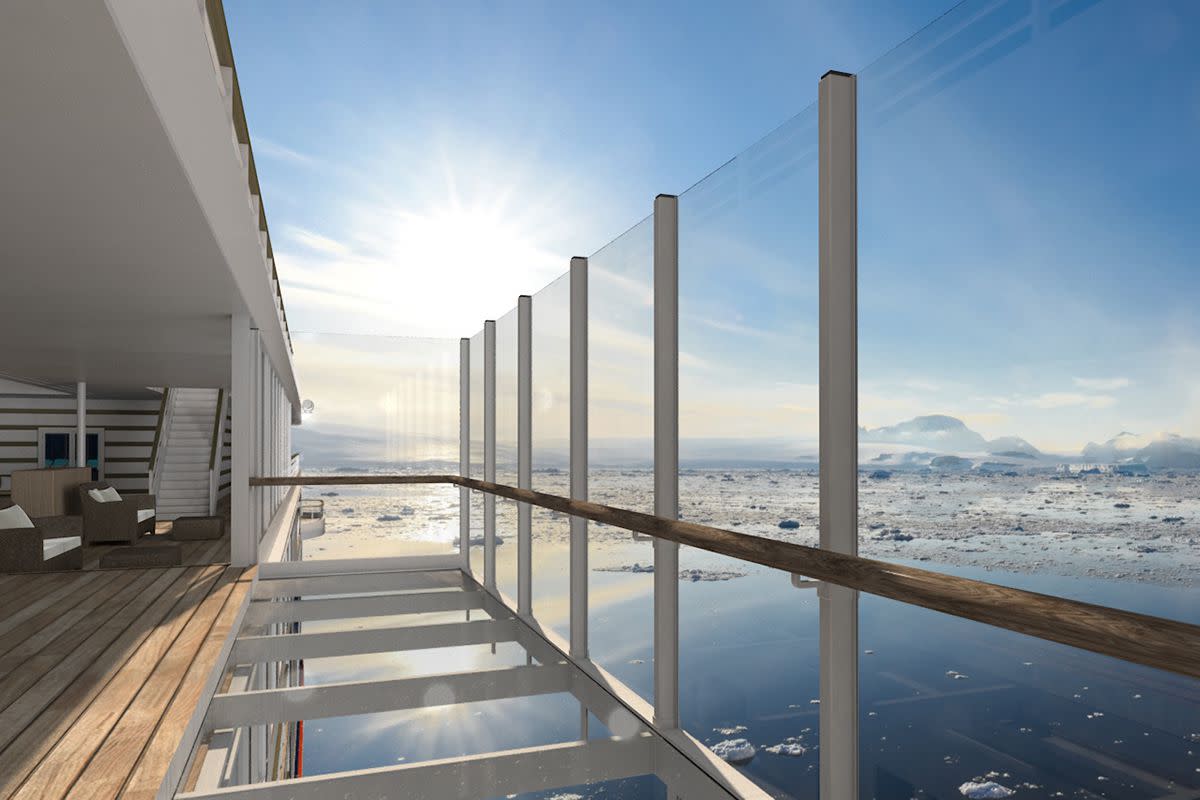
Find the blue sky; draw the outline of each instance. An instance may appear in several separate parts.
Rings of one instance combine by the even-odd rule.
[[[681,192],[738,153],[739,157],[681,197],[681,432],[687,439],[757,440],[757,448],[795,454],[816,438],[816,180],[812,104],[818,77],[830,66],[860,72],[860,422],[877,427],[927,412],[957,415],[986,436],[1019,435],[1052,452],[1070,453],[1120,432],[1200,434],[1200,353],[1195,307],[1200,281],[1192,226],[1200,214],[1196,144],[1200,139],[1200,11],[1186,0],[1142,4],[1127,0],[970,0],[944,16],[945,3],[571,4],[312,4],[300,15],[292,4],[230,1],[227,10],[290,319],[297,330],[444,336],[468,335],[565,271],[569,255],[590,254],[649,213],[656,192]],[[647,231],[636,230],[592,260],[592,433],[596,439],[643,439],[650,427]],[[936,17],[938,21],[882,59],[882,55]]]
[[[226,11],[276,250],[288,294],[289,317],[300,330],[457,336],[472,333],[483,318],[502,315],[520,293],[532,292],[566,269],[569,256],[590,254],[648,213],[655,193],[681,191],[814,100],[817,80],[829,68],[857,69],[946,9],[948,0],[742,3],[376,2],[305,3],[229,0]]]

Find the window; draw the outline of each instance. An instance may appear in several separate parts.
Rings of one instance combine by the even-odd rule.
[[[41,428],[38,433],[39,454],[38,459],[39,466],[43,468],[62,468],[75,466],[76,434],[75,429],[61,428]],[[103,460],[103,429],[90,429],[86,435],[86,465],[91,468],[92,480],[98,480],[104,477]]]

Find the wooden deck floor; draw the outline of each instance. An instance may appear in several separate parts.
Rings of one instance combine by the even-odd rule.
[[[218,564],[137,570],[89,570],[57,573],[0,575],[0,798],[154,798],[251,583],[251,572]]]

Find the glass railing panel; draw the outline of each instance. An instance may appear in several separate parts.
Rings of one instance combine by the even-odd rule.
[[[532,339],[531,345],[532,397],[532,486],[534,490],[569,497],[570,395],[570,273],[563,275],[533,295],[531,305]],[[534,615],[541,624],[569,641],[569,521],[567,517],[535,506],[532,510],[532,602]]]
[[[514,487],[517,483],[517,415],[518,374],[517,369],[517,311],[515,307],[496,321],[496,482]],[[497,526],[496,571],[498,589],[510,599],[515,608],[517,601],[517,505],[512,501],[497,497]]]
[[[457,343],[449,339],[296,333],[295,338],[295,368],[303,377],[304,398],[312,403],[301,424],[292,430],[293,450],[302,454],[303,475],[334,476],[341,474],[425,474],[457,471]],[[456,547],[457,503],[453,487],[423,486],[312,486],[303,488],[301,527],[304,559],[362,558],[449,553]]]
[[[884,798],[935,797],[1110,797],[1115,798],[1200,797],[1200,762],[1196,754],[1195,721],[1200,710],[1200,685],[1191,679],[896,602],[864,595],[860,598],[859,717],[860,796]],[[1020,582],[1025,575],[1001,575],[1001,583]]]
[[[785,797],[817,797],[819,740],[818,597],[813,586],[793,587],[789,574],[723,559],[710,566],[683,567],[702,571],[703,578],[682,577],[680,584],[680,725],[719,756]],[[704,563],[698,554],[691,553],[692,564]]]
[[[859,708],[835,704],[832,723],[849,728],[857,718],[860,796],[891,800],[927,797],[1200,797],[1200,759],[1195,748],[1200,684],[1188,678],[863,593],[859,598],[858,641],[843,642],[847,629],[830,628],[828,646],[852,646],[858,661]],[[821,585],[772,570],[745,565],[741,578],[681,583],[681,614],[705,608],[705,625],[681,625],[681,712],[685,729],[778,796],[815,797],[819,788],[820,716],[820,629]],[[1145,612],[1179,609],[1188,598],[1188,589],[1156,586],[1142,593]],[[1048,577],[978,571],[976,576],[1043,592],[1051,586]],[[1114,583],[1092,578],[1098,599],[1109,602]],[[854,674],[853,663],[830,665],[837,674]],[[1189,621],[1200,621],[1194,605]]]
[[[817,112],[809,107],[679,197],[679,357],[680,515],[688,521],[804,545],[817,545],[818,511],[818,251]],[[681,547],[679,597],[681,723],[688,732],[731,760],[750,752],[729,743],[745,740],[757,753],[744,768],[796,797],[816,796],[817,624],[815,590],[792,588],[788,575],[689,547]]]
[[[505,796],[504,800],[583,800],[583,798],[613,798],[617,800],[668,800],[669,796],[667,788],[657,776],[647,775],[608,781],[599,781],[571,786],[565,786],[540,792]]]
[[[864,556],[920,562],[935,569],[978,568],[1062,576],[1092,576],[1140,586],[1194,583],[1193,542],[1200,531],[1200,423],[1191,376],[1200,332],[1193,301],[1200,289],[1194,221],[1200,208],[1194,78],[1200,38],[1200,6],[1189,2],[970,2],[961,5],[863,71],[859,78],[859,306],[860,538]]]
[[[300,525],[304,560],[440,555],[456,552],[459,527],[459,494],[457,488],[443,485],[339,486],[317,485],[303,487]],[[426,474],[433,470],[409,467],[387,471],[391,473]]]
[[[469,344],[469,363],[470,381],[469,385],[470,429],[470,478],[484,479],[484,357],[483,330],[471,337]],[[484,505],[483,494],[472,491],[470,495],[470,509],[469,526],[470,530],[469,563],[472,574],[482,583],[484,576]]]
[[[652,319],[653,219],[647,218],[588,259],[589,499],[600,503],[653,513]],[[596,523],[588,523],[589,610],[589,650],[591,658],[647,699],[652,699],[652,633],[653,603],[652,548],[648,540],[635,539],[630,532]]]

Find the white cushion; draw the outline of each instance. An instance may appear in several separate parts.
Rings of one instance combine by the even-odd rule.
[[[30,528],[34,527],[33,523],[23,509],[17,504],[5,509],[0,509],[0,529],[11,529]]]
[[[116,502],[122,499],[116,489],[112,487],[107,487],[103,490],[93,489],[88,490],[88,494],[94,501],[102,503],[111,502]]]
[[[137,521],[140,523],[155,517],[155,509],[139,509],[137,512]]]
[[[81,546],[81,537],[77,536],[53,538],[43,540],[43,560],[45,561]]]

